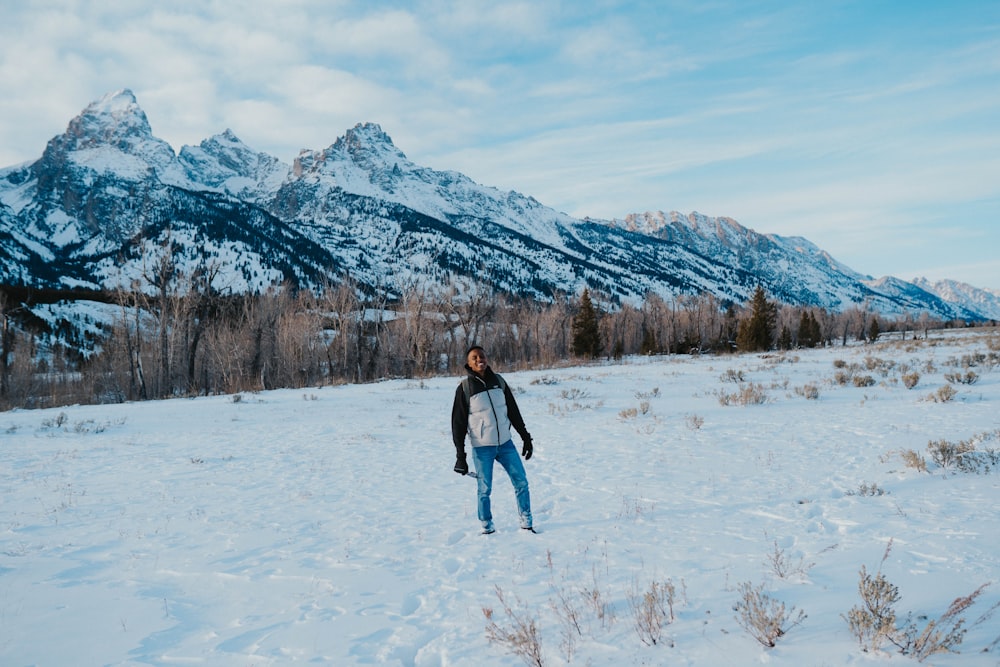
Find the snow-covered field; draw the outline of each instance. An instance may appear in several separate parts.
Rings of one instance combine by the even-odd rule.
[[[898,587],[897,617],[922,627],[943,614],[953,600],[990,583],[967,612],[962,654],[932,655],[924,665],[1000,665],[1000,571],[1000,471],[980,474],[941,469],[930,460],[930,441],[958,443],[990,432],[978,449],[1000,449],[1000,333],[932,333],[930,339],[764,356],[629,358],[614,364],[506,373],[535,441],[536,455],[527,463],[538,536],[518,530],[510,484],[499,469],[493,497],[498,533],[481,537],[475,514],[475,480],[456,475],[448,422],[456,377],[129,404],[0,413],[0,665],[397,665],[523,665],[504,641],[489,641],[484,608],[491,609],[496,632],[511,631],[518,620],[536,627],[543,665],[779,665],[918,664],[894,651],[863,653],[844,617],[862,602],[857,589],[862,565]],[[786,605],[788,631],[767,649],[742,627],[738,609],[749,584],[764,601]],[[656,644],[636,627],[637,609],[652,590],[674,592]],[[909,450],[927,459],[928,473],[907,465],[902,453]],[[740,389],[766,395],[764,404],[738,405]],[[876,384],[856,387],[853,378],[867,376]]]

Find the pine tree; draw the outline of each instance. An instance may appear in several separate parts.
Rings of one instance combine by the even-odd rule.
[[[603,347],[598,326],[598,314],[590,298],[589,289],[585,288],[582,295],[578,311],[572,322],[572,349],[576,356],[595,358],[601,354]]]
[[[639,351],[641,355],[652,355],[658,353],[658,345],[655,334],[652,329],[644,327],[643,330],[643,337],[641,342]]]
[[[778,348],[782,350],[790,350],[793,346],[791,331],[787,326],[782,326],[778,341]]]
[[[813,342],[813,347],[823,345],[823,339],[820,325],[814,314],[810,312],[810,335]]]
[[[877,317],[873,317],[869,330],[868,335],[868,340],[872,343],[876,342],[881,332],[879,322]]]
[[[775,329],[777,318],[777,310],[776,305],[768,302],[763,287],[758,286],[751,300],[751,313],[749,317],[740,320],[737,336],[737,348],[741,351],[765,351],[770,349]]]
[[[815,348],[821,341],[820,325],[811,311],[803,311],[800,320],[798,334],[798,342],[800,347]]]

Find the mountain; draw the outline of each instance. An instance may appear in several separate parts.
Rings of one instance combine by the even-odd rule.
[[[965,283],[951,280],[943,280],[931,283],[924,278],[919,278],[912,281],[914,285],[925,291],[936,295],[943,300],[950,303],[963,303],[968,310],[978,313],[985,319],[994,320],[1000,320],[1000,290],[983,289],[974,287]]]
[[[50,142],[37,161],[0,170],[0,284],[50,289],[108,289],[137,283],[152,291],[166,270],[209,280],[216,289],[233,292],[260,290],[282,281],[308,288],[352,277],[362,289],[395,292],[426,282],[452,286],[459,292],[476,284],[541,300],[588,288],[611,302],[637,302],[650,292],[662,295],[709,293],[726,302],[744,302],[759,283],[777,300],[838,310],[859,306],[888,315],[925,311],[938,318],[975,320],[996,317],[995,304],[970,287],[945,291],[892,279],[875,280],[852,271],[803,238],[759,234],[728,218],[658,213],[632,214],[621,220],[578,219],[546,207],[530,196],[483,186],[456,172],[434,170],[412,163],[376,123],[360,123],[323,150],[303,150],[290,165],[246,146],[230,129],[175,154],[169,144],[155,137],[131,90],[121,90],[92,103]]]

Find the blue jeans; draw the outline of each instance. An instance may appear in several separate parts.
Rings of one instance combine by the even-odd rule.
[[[493,528],[493,521],[490,497],[493,479],[494,461],[499,462],[509,476],[515,492],[521,527],[530,528],[532,524],[529,489],[524,466],[512,441],[508,441],[500,446],[472,447],[475,468],[478,474],[478,517],[485,529]]]

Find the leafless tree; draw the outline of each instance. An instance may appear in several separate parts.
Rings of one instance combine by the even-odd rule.
[[[10,362],[14,339],[14,333],[7,305],[7,296],[5,292],[0,292],[0,404],[1,406],[8,396],[10,388]]]
[[[321,305],[330,324],[330,342],[327,348],[328,371],[331,378],[339,378],[349,381],[361,381],[359,358],[361,339],[361,323],[363,314],[361,310],[357,285],[349,278],[344,278],[336,287],[328,286],[322,293]]]

